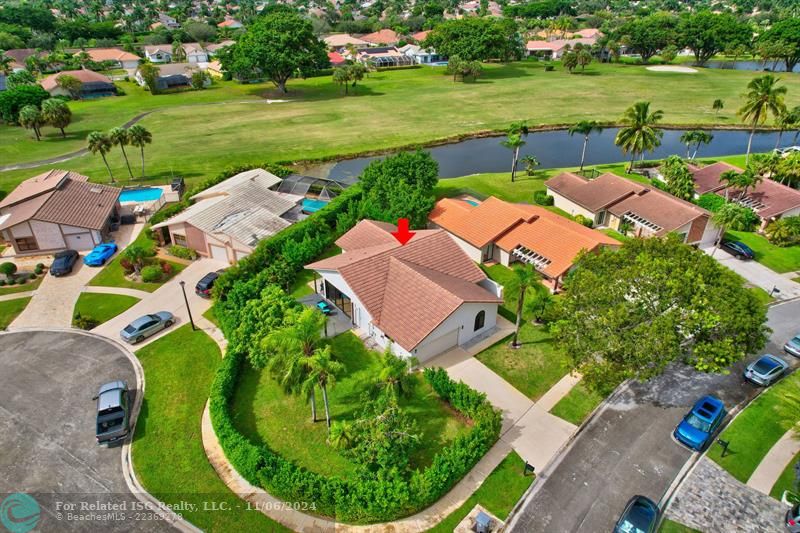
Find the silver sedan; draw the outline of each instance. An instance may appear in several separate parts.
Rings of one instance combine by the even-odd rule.
[[[799,333],[788,341],[784,346],[784,350],[791,355],[798,357],[800,357],[800,333]]]
[[[145,315],[138,318],[121,330],[120,335],[122,340],[130,344],[135,344],[156,333],[173,325],[175,320],[172,314],[166,311],[162,311],[157,313]]]
[[[785,373],[789,366],[786,362],[779,358],[768,354],[760,357],[760,358],[748,365],[743,374],[744,379],[756,385],[763,386],[768,386],[775,382]]]

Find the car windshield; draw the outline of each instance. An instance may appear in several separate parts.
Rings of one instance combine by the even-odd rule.
[[[620,525],[620,530],[626,533],[647,533],[655,516],[654,512],[650,507],[645,505],[640,502],[636,502],[633,506],[628,514]]]
[[[123,331],[127,333],[132,333],[138,330],[131,324],[129,324],[129,325],[125,327]]]
[[[710,424],[693,413],[691,413],[687,416],[686,421],[687,423],[694,428],[707,433],[710,429]]]

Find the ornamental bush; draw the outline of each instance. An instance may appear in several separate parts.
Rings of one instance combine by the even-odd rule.
[[[149,265],[142,268],[141,273],[141,277],[143,282],[156,282],[160,281],[163,275],[162,270],[159,265]]]
[[[536,204],[544,206],[550,206],[554,205],[554,197],[547,194],[547,192],[543,190],[539,190],[534,193],[533,197]]]
[[[184,246],[176,245],[172,245],[168,247],[168,252],[172,255],[176,257],[188,260],[193,260],[197,258],[197,254],[195,250]]]

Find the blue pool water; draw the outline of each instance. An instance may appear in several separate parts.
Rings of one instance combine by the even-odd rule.
[[[473,206],[478,206],[479,204],[478,202],[471,200],[465,200],[467,203]]]
[[[143,202],[156,200],[160,198],[163,193],[162,188],[150,187],[144,187],[146,188],[128,189],[122,191],[119,198],[119,202]]]
[[[326,206],[328,202],[320,200],[311,199],[305,198],[307,199],[303,199],[302,206],[302,211],[309,214],[313,213],[321,209]]]

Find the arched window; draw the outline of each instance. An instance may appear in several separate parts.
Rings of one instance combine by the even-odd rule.
[[[483,328],[485,323],[485,312],[486,311],[482,310],[476,314],[474,321],[474,331],[477,331]]]

